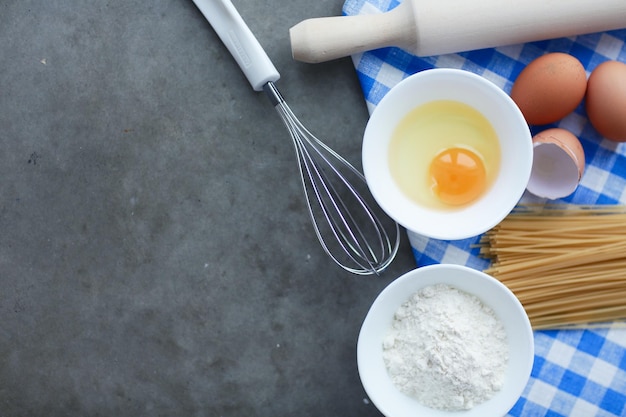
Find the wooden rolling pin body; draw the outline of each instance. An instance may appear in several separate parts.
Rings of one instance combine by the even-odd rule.
[[[368,15],[327,17],[304,20],[290,29],[291,48],[295,60],[312,63],[322,62],[377,48],[393,46],[399,47],[419,56],[427,56],[466,51],[626,28],[626,0],[404,0],[400,5],[388,12]]]

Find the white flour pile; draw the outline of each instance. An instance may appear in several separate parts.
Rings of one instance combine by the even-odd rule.
[[[433,408],[452,411],[466,410],[491,398],[502,386],[509,355],[508,341],[502,324],[493,311],[474,296],[447,285],[440,284],[422,288],[398,309],[383,345],[383,356],[388,372],[394,383],[402,392],[415,398],[424,405]]]

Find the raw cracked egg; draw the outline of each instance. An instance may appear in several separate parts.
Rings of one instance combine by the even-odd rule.
[[[436,68],[418,72],[402,80],[389,91],[375,107],[365,129],[362,150],[363,172],[372,195],[381,208],[410,234],[443,240],[457,240],[477,236],[492,228],[510,213],[526,190],[532,163],[532,146],[530,130],[519,108],[503,89],[482,76],[463,70],[447,68]]]
[[[583,148],[577,137],[567,130],[560,128],[551,128],[536,134],[533,138],[533,163],[527,189],[531,193],[542,198],[555,199],[566,197],[575,191],[584,172],[585,164],[585,157]]]
[[[486,192],[493,183],[500,169],[500,149],[497,134],[488,120],[478,111],[469,105],[453,100],[436,100],[417,107],[402,119],[393,133],[389,147],[389,164],[392,175],[402,191],[415,202],[432,208],[443,209],[450,209],[462,207],[473,202]]]
[[[486,170],[482,158],[476,153],[461,146],[454,146],[443,150],[432,159],[428,172],[431,183],[431,191],[442,203],[454,206],[467,204],[481,195],[485,190],[487,186]]]
[[[571,113],[583,100],[587,87],[587,82],[585,69],[578,59],[568,54],[555,52],[546,54],[530,62],[519,74],[512,87],[510,95],[522,112],[527,122],[531,125],[543,125],[556,122]]]
[[[592,72],[589,78],[585,105],[587,114],[591,123],[597,131],[607,139],[619,142],[626,142],[626,64],[616,61],[606,61],[596,67]]]

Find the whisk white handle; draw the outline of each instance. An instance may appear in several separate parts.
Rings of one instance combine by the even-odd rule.
[[[268,56],[230,0],[193,0],[197,7],[209,22],[222,41],[235,59],[255,91],[262,91],[264,85],[270,81],[274,82],[279,79],[280,75]]]

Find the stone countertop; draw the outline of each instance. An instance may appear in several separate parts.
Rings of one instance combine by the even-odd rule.
[[[381,416],[365,396],[356,367],[356,342],[362,320],[378,291],[415,265],[406,235],[394,264],[380,277],[355,277],[336,267],[322,251],[306,213],[293,147],[284,126],[264,95],[254,92],[228,52],[191,0],[5,1],[0,4],[0,279],[0,408],[2,416],[136,416]],[[278,86],[292,108],[309,129],[350,160],[358,164],[362,137],[368,115],[352,63],[348,58],[313,66],[292,60],[287,29],[305,18],[342,14],[340,0],[233,1],[282,74]]]

